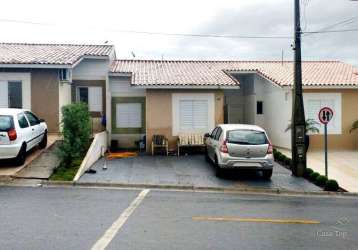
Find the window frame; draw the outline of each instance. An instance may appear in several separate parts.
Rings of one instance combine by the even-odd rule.
[[[172,93],[172,132],[173,136],[177,136],[182,133],[206,133],[212,130],[215,126],[215,93]],[[204,101],[208,102],[207,103],[207,119],[208,119],[206,128],[186,129],[182,129],[180,126],[181,123],[180,118],[180,100]]]
[[[87,103],[85,102],[83,103],[86,103],[90,112],[101,113],[105,112],[104,111],[103,94],[103,87],[101,86],[92,86],[82,85],[84,86],[79,85],[81,86],[76,86],[76,100],[77,102],[81,102],[80,99],[80,89],[87,89]],[[100,95],[101,109],[99,110],[91,110],[91,100],[90,89],[92,88],[100,88]]]
[[[20,128],[23,129],[30,127],[30,125],[29,121],[24,113],[23,112],[18,114],[17,115],[17,121],[19,125]],[[22,127],[21,125],[19,116],[22,116],[25,120],[27,125],[26,127]]]
[[[25,111],[24,113],[29,123],[30,127],[32,127],[40,124],[41,122],[40,120],[36,115],[29,111]],[[32,123],[28,116],[29,114],[35,118],[36,122],[37,123],[33,124]]]
[[[256,101],[256,115],[264,115],[264,102],[260,100]]]

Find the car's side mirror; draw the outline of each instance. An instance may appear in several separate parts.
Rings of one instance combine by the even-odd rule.
[[[205,133],[204,136],[204,138],[206,138],[210,137],[210,134],[209,133]]]
[[[46,121],[43,119],[39,119],[40,123],[42,123]]]

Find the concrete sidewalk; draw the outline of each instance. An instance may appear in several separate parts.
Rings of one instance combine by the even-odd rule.
[[[336,150],[329,150],[328,155],[328,175],[329,179],[333,179],[337,180],[340,186],[350,192],[358,192],[358,151]],[[324,150],[309,150],[307,157],[307,167],[308,167],[323,175],[325,174]],[[287,150],[279,149],[279,151],[283,153],[289,157],[291,157],[291,151]]]
[[[53,145],[59,138],[59,136],[54,134],[49,134],[48,137],[48,141],[46,149],[42,149],[42,150],[37,147],[36,147],[29,152],[28,152],[25,164],[21,166],[14,166],[11,162],[2,160],[1,162],[0,160],[0,179],[6,180],[10,179],[18,173],[25,168],[36,159],[47,149]]]
[[[213,166],[205,161],[203,155],[193,155],[180,157],[172,156],[141,156],[133,158],[121,159],[116,159],[109,161],[102,159],[96,162],[92,168],[96,170],[96,174],[85,173],[79,180],[80,183],[99,183],[141,185],[139,184],[154,185],[168,185],[186,187],[229,188],[244,188],[277,189],[302,192],[321,191],[321,189],[302,178],[297,178],[292,176],[290,171],[275,163],[273,175],[271,180],[264,180],[256,171],[228,171],[223,178],[216,178]],[[104,163],[107,166],[108,170],[103,170]]]

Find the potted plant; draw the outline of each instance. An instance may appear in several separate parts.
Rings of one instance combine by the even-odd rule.
[[[317,127],[319,124],[318,122],[313,119],[308,119],[306,120],[305,131],[305,141],[306,151],[307,153],[310,143],[310,139],[309,134],[312,134],[319,133],[319,128]],[[290,123],[286,129],[285,132],[286,132],[292,129],[292,123]],[[357,126],[358,128],[358,124],[357,122]]]

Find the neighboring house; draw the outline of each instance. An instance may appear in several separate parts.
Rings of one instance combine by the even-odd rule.
[[[107,129],[110,133],[111,140],[118,140],[120,147],[133,147],[135,142],[145,135],[148,146],[153,134],[162,134],[168,137],[170,148],[174,149],[176,145],[176,140],[179,133],[203,133],[211,131],[217,124],[226,122],[231,123],[246,123],[260,125],[268,131],[274,145],[285,148],[290,148],[290,132],[285,132],[291,118],[292,89],[293,79],[293,63],[277,61],[159,61],[151,60],[114,60],[109,75],[109,90],[111,98],[107,98],[107,111],[108,115]],[[306,117],[317,120],[317,114],[319,109],[324,106],[329,106],[334,109],[335,115],[328,129],[329,133],[330,147],[340,149],[350,149],[357,148],[358,137],[349,133],[349,129],[352,123],[358,116],[358,76],[353,71],[353,66],[335,61],[303,62],[303,74],[304,94]],[[320,135],[312,135],[311,144],[312,148],[321,148],[323,143],[322,126]]]
[[[12,43],[0,43],[0,107],[21,108],[25,108],[30,109],[40,117],[46,120],[50,132],[58,132],[60,128],[61,114],[61,107],[72,102],[79,101],[87,102],[92,115],[95,127],[99,127],[100,116],[105,115],[106,107],[106,83],[108,75],[108,68],[115,56],[114,46],[108,45],[82,45],[60,44],[34,44]]]

